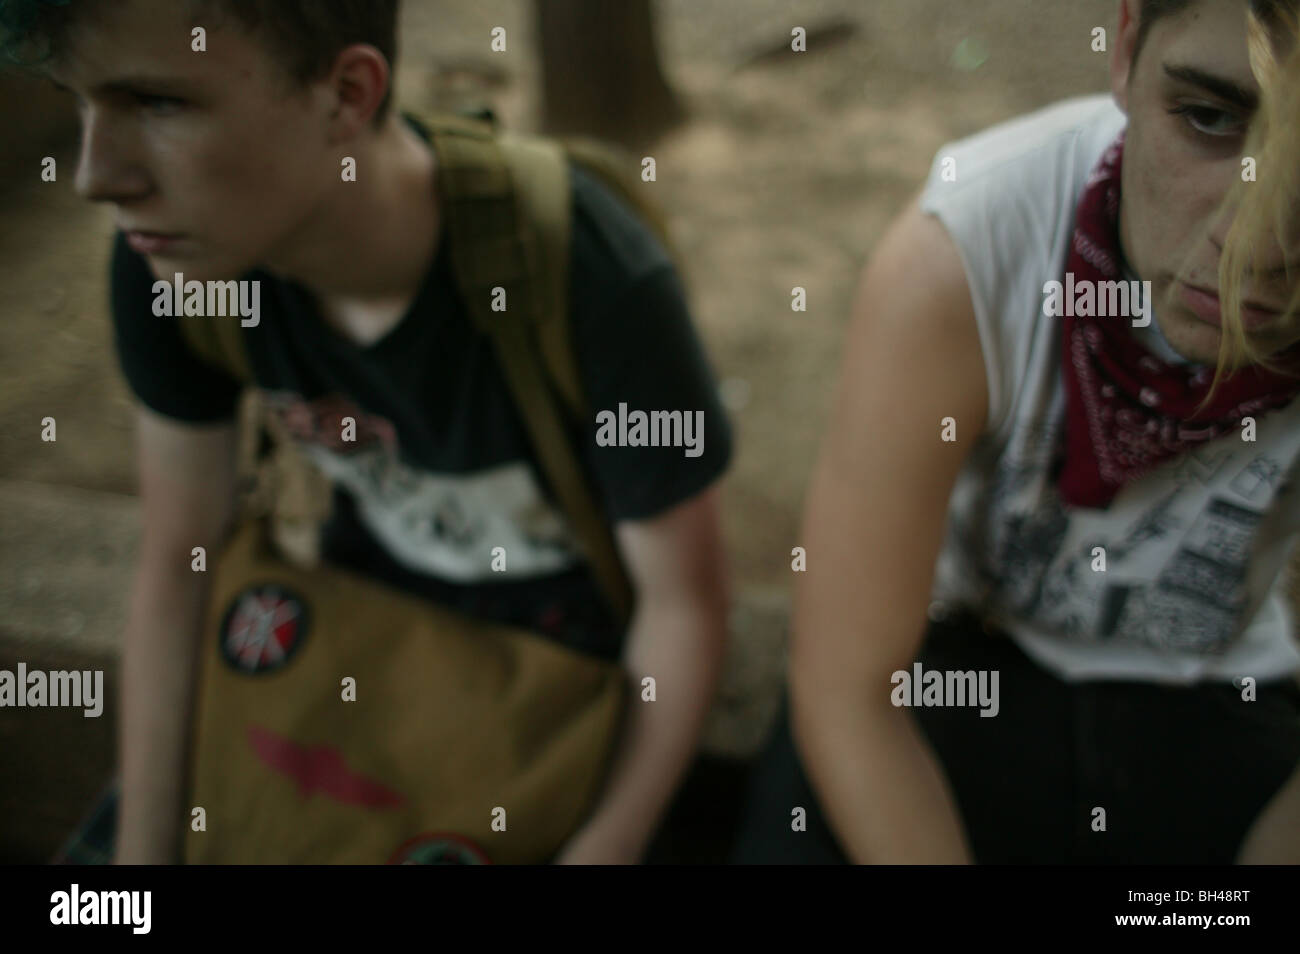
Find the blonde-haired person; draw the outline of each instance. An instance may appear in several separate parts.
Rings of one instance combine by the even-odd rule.
[[[1291,45],[1290,56],[1280,57],[1269,32],[1258,18],[1251,19],[1250,44],[1252,71],[1261,78],[1260,105],[1246,151],[1268,175],[1237,188],[1245,193],[1227,237],[1220,278],[1224,297],[1226,340],[1221,366],[1232,367],[1239,363],[1275,363],[1266,343],[1253,341],[1242,329],[1240,303],[1243,288],[1249,285],[1251,269],[1268,266],[1261,248],[1268,248],[1267,237],[1272,235],[1280,246],[1294,248],[1300,240],[1300,222],[1294,212],[1300,204],[1300,102],[1300,18],[1283,10],[1279,17],[1287,27]],[[1238,855],[1241,862],[1261,864],[1294,864],[1300,861],[1300,768],[1275,795],[1253,823]],[[1300,326],[1300,284],[1294,281],[1284,320],[1278,322],[1280,342],[1293,338]]]
[[[1249,364],[1275,365],[1273,354],[1294,339],[1300,326],[1300,283],[1293,283],[1285,317],[1256,335],[1247,334],[1242,322],[1241,300],[1255,268],[1269,269],[1270,243],[1293,249],[1300,243],[1300,223],[1295,213],[1300,206],[1300,68],[1300,21],[1295,12],[1280,6],[1272,12],[1272,30],[1263,16],[1250,16],[1248,23],[1248,45],[1252,72],[1260,83],[1259,105],[1248,135],[1246,158],[1264,174],[1245,175],[1234,186],[1232,200],[1225,203],[1225,214],[1236,213],[1227,235],[1220,267],[1220,286],[1223,292],[1225,333],[1218,374]],[[1279,38],[1291,48],[1288,56],[1279,49]]]
[[[1171,863],[1300,860],[1300,656],[1283,573],[1300,531],[1300,320],[1297,63],[1294,0],[1121,0],[1111,60],[1112,94],[1064,102],[941,149],[922,194],[883,237],[861,284],[829,432],[811,484],[801,542],[811,557],[796,591],[789,706],[758,769],[740,833],[739,861]],[[791,830],[791,808],[807,808],[807,831]]]

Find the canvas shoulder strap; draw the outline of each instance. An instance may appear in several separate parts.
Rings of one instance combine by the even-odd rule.
[[[263,408],[258,394],[246,389],[238,408],[239,440],[237,471],[239,478],[239,513],[249,515],[264,515],[274,512],[278,502],[269,484],[258,476],[264,460],[272,455],[274,447],[268,444]],[[179,322],[182,337],[191,352],[209,364],[224,371],[245,386],[254,383],[247,351],[238,320],[222,317],[182,316],[172,319]],[[303,470],[308,463],[284,452],[278,457],[280,472],[296,466]],[[305,473],[299,480],[290,482],[295,486],[309,486]],[[311,500],[319,502],[325,496],[319,487]]]
[[[625,623],[631,616],[633,593],[610,526],[591,491],[565,429],[556,393],[577,421],[588,420],[568,329],[569,238],[571,223],[567,156],[557,143],[499,133],[489,123],[455,117],[436,117],[426,121],[437,157],[451,261],[462,296],[476,326],[493,340],[507,383],[552,486],[613,609]],[[493,310],[504,291],[505,310]]]

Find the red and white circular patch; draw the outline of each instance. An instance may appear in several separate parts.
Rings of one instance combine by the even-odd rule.
[[[224,617],[220,632],[222,656],[231,667],[244,674],[258,674],[276,671],[284,666],[299,649],[307,634],[309,615],[305,601],[279,584],[263,584],[245,589],[233,599]]]
[[[474,865],[491,864],[487,854],[476,843],[462,836],[444,832],[432,832],[413,837],[400,845],[389,859],[387,864],[444,865]]]

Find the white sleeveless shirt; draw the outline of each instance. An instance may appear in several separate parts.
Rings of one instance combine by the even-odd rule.
[[[1066,101],[940,149],[922,197],[922,209],[938,218],[953,238],[964,262],[987,373],[990,408],[986,428],[959,476],[950,501],[946,539],[934,574],[932,616],[958,606],[972,608],[1009,633],[1028,655],[1066,680],[1117,678],[1177,683],[1275,678],[1300,669],[1283,572],[1300,532],[1300,401],[1258,418],[1255,443],[1234,431],[1167,462],[1123,488],[1107,509],[1069,508],[1061,502],[1048,472],[1063,429],[1062,319],[1043,316],[1044,284],[1062,280],[1077,207],[1089,174],[1127,120],[1108,95]],[[1154,320],[1139,341],[1162,356],[1167,349]]]

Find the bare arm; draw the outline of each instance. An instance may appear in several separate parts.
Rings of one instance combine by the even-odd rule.
[[[618,539],[637,592],[638,604],[628,635],[623,661],[632,683],[625,728],[606,786],[590,818],[568,844],[557,860],[563,863],[616,863],[639,861],[693,754],[714,696],[726,645],[727,575],[717,516],[716,489],[709,489],[652,520],[617,525]],[[648,675],[656,680],[656,701],[642,700],[641,680]]]
[[[961,259],[943,227],[912,205],[884,237],[862,282],[846,344],[842,376],[828,432],[812,479],[800,543],[807,551],[807,570],[798,577],[795,599],[790,679],[792,731],[829,822],[851,859],[861,863],[961,863],[971,858],[948,782],[908,710],[891,706],[891,673],[910,668],[925,632],[929,594],[952,486],[987,417],[987,387],[981,348]],[[941,420],[955,419],[957,442],[941,441]]]
[[[209,573],[233,515],[237,442],[235,423],[190,428],[140,407],[137,417],[137,446],[142,526],[139,560],[132,590],[123,651],[122,705],[119,737],[122,784],[115,862],[122,863],[172,863],[178,856],[184,777],[188,747],[198,641],[209,591],[207,574],[191,571],[192,547],[203,546],[207,551]]]
[[[1253,822],[1239,850],[1237,864],[1300,864],[1300,766],[1297,766],[1287,781],[1273,796]]]

